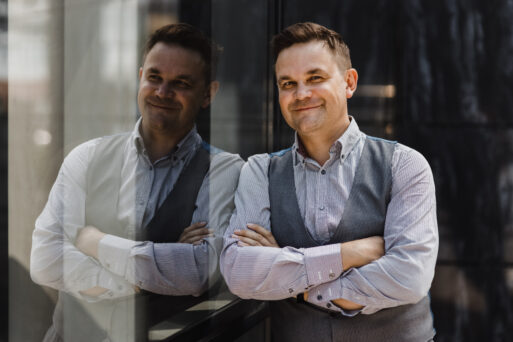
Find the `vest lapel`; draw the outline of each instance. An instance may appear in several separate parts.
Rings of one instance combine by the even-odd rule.
[[[391,178],[391,164],[395,143],[388,141],[367,136],[357,168],[351,191],[340,222],[329,243],[337,243],[344,242],[376,235],[383,235],[383,231],[386,214],[386,209],[390,200]]]
[[[142,229],[143,239],[155,242],[176,242],[185,228],[191,224],[192,217],[193,213],[196,208],[196,200],[199,190],[210,165],[210,154],[203,147],[199,147],[196,153],[187,166],[182,171],[176,182],[174,187],[158,210],[146,229]]]
[[[292,152],[290,149],[282,154],[278,154],[271,156],[268,173],[269,177],[269,193],[271,212],[271,230],[276,240],[280,246],[290,246],[298,248],[318,246],[319,244],[311,235],[304,225],[298,204],[296,193]]]

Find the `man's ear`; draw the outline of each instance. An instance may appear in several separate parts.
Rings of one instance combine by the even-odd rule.
[[[139,79],[140,81],[142,76],[143,70],[143,69],[141,66],[139,69]]]
[[[201,106],[203,108],[207,108],[212,102],[219,88],[219,82],[217,81],[212,81],[207,88],[203,102]]]
[[[346,85],[347,83],[346,90],[346,98],[351,98],[356,90],[357,87],[358,75],[357,71],[353,68],[351,68],[346,71],[345,77]]]

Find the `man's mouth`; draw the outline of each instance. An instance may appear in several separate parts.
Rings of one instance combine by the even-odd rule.
[[[322,105],[307,105],[309,106],[304,106],[300,107],[292,108],[292,110],[297,112],[301,111],[305,111],[317,108],[321,106]]]
[[[147,101],[147,102],[150,106],[162,109],[169,110],[177,110],[181,108],[175,104],[170,104],[158,103]]]

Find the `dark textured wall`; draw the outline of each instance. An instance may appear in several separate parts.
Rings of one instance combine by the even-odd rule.
[[[418,150],[426,156],[433,170],[437,191],[440,249],[436,273],[431,292],[433,310],[438,341],[513,341],[513,19],[513,2],[505,0],[480,1],[448,0],[425,1],[415,0],[383,0],[351,1],[319,0],[313,1],[280,1],[283,27],[299,21],[314,21],[340,32],[350,47],[353,65],[360,73],[359,89],[369,85],[395,85],[396,93],[394,98],[379,98],[371,96],[357,96],[349,101],[349,111],[367,133],[397,140]]]
[[[400,91],[397,101],[400,111],[400,118],[397,122],[399,139],[423,152],[429,161],[435,176],[437,191],[439,228],[441,240],[437,271],[432,291],[434,313],[440,341],[513,341],[513,82],[513,3],[509,1],[445,1],[404,1],[401,5],[399,86]]]

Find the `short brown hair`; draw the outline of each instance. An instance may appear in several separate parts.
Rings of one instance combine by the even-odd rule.
[[[327,46],[335,55],[335,56],[340,58],[340,65],[347,70],[347,69],[351,68],[351,64],[349,48],[343,40],[340,34],[319,24],[308,22],[296,23],[286,28],[278,34],[274,36],[271,42],[274,60],[275,64],[280,53],[285,49],[290,47],[295,44],[301,43],[305,43],[316,40],[319,41],[324,42]]]
[[[208,83],[216,78],[216,71],[217,65],[222,49],[219,45],[209,38],[198,29],[191,25],[184,23],[179,23],[177,24],[170,24],[157,29],[148,39],[144,48],[143,59],[143,63],[150,50],[159,42],[171,45],[177,45],[183,48],[198,52],[205,64],[204,74],[205,80]]]

